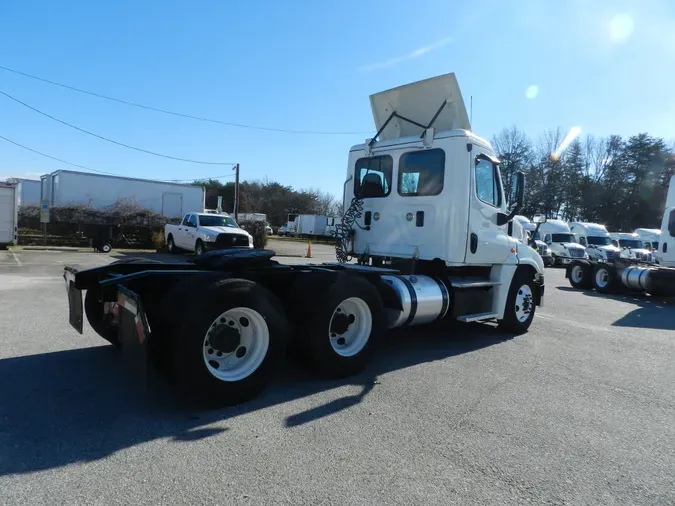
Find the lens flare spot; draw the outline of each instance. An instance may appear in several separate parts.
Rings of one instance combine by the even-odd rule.
[[[619,13],[610,20],[609,25],[610,41],[617,43],[625,42],[631,35],[634,29],[634,21],[630,15],[623,13]]]
[[[581,131],[581,127],[576,126],[572,127],[561,143],[551,155],[553,161],[559,160],[561,156],[570,144],[580,135]]]
[[[539,92],[539,88],[535,85],[532,85],[527,87],[525,91],[525,95],[527,99],[532,99],[536,98]]]

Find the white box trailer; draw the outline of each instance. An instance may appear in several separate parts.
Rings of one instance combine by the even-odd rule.
[[[300,236],[324,236],[326,232],[326,225],[327,221],[326,216],[316,215],[299,215],[296,220],[296,234]]]
[[[38,205],[40,204],[41,190],[41,181],[21,178],[9,178],[5,181],[8,183],[14,183],[18,184],[18,198],[19,206]]]
[[[205,189],[198,186],[125,177],[111,176],[65,170],[61,170],[42,176],[41,199],[47,200],[51,207],[73,204],[89,205],[98,209],[108,207],[123,199],[134,199],[141,207],[170,218],[181,217],[190,212],[203,212],[205,205]]]
[[[19,191],[18,184],[14,183],[4,183],[0,182],[0,249],[4,249],[8,246],[17,244],[18,230],[18,211]]]
[[[239,222],[254,221],[267,222],[267,218],[266,214],[262,213],[238,213],[237,217]]]
[[[341,217],[335,217],[331,216],[326,218],[326,224],[325,235],[328,237],[335,237],[338,232],[338,226],[342,223]]]

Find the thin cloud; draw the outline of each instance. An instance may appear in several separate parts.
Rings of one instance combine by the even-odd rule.
[[[417,49],[403,56],[393,57],[383,61],[361,67],[361,71],[370,71],[390,67],[406,61],[418,58],[424,55],[441,48],[451,43],[453,39],[448,37],[435,42],[431,44]]]

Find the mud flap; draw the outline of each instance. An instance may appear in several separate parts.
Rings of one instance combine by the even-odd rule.
[[[134,292],[120,285],[118,289],[118,299],[119,315],[118,338],[128,364],[133,371],[145,385],[147,381],[148,355],[148,338],[150,331],[146,314],[139,296]]]
[[[64,276],[69,305],[69,322],[73,328],[74,328],[81,334],[83,334],[83,307],[82,290],[75,288],[74,275],[67,273]]]

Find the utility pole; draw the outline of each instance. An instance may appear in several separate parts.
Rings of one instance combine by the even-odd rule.
[[[239,195],[239,175],[240,167],[238,162],[233,169],[235,172],[235,177],[234,200],[234,207],[233,212],[235,221],[238,221],[238,217]]]

